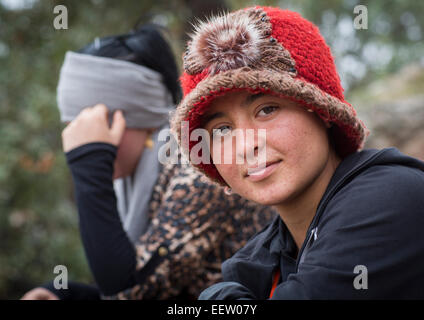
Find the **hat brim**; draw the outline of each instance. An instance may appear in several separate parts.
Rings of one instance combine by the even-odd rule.
[[[287,72],[278,72],[267,69],[258,70],[245,67],[240,69],[230,70],[207,77],[198,83],[194,89],[182,100],[171,120],[171,127],[181,147],[181,127],[182,121],[189,121],[189,134],[193,130],[200,127],[202,115],[206,112],[209,104],[217,97],[233,91],[247,90],[254,92],[264,92],[292,100],[304,107],[313,110],[324,122],[333,124],[331,131],[336,152],[343,157],[362,148],[368,131],[364,124],[357,116],[355,111],[351,105],[334,97],[323,91],[317,86]],[[218,180],[221,184],[225,184],[217,172],[210,168],[214,164],[208,165],[195,165],[213,180]],[[187,156],[190,150],[182,150]]]

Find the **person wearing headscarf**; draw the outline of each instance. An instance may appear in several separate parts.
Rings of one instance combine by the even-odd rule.
[[[181,161],[174,163],[162,163],[157,156],[166,143],[159,135],[169,129],[169,117],[180,97],[177,68],[170,48],[156,26],[146,25],[129,34],[98,39],[78,52],[67,52],[61,71],[57,92],[57,99],[62,122],[69,123],[62,134],[64,148],[74,183],[79,216],[80,231],[85,251],[95,282],[95,287],[71,281],[67,290],[55,289],[52,282],[43,286],[41,298],[80,299],[147,299],[194,298],[205,288],[221,279],[221,263],[235,253],[252,236],[267,225],[276,214],[274,210],[226,192],[222,187],[207,180],[190,165]]]

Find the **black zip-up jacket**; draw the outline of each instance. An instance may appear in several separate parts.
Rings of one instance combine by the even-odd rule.
[[[295,243],[283,221],[278,217],[266,228],[255,236],[231,258],[222,263],[223,281],[203,291],[198,299],[269,299],[274,274],[279,269],[281,276],[271,299],[424,299],[424,162],[405,155],[393,147],[381,150],[370,149],[352,154],[343,160],[337,168],[320,202],[315,215],[308,229],[306,238],[298,254]]]

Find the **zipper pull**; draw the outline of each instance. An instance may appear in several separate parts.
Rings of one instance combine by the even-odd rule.
[[[317,235],[318,227],[314,227],[310,232],[306,245],[305,245],[303,250],[297,267],[302,263],[303,263],[304,260],[309,248],[312,244],[317,238]]]

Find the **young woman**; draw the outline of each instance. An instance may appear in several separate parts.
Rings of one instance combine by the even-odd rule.
[[[344,100],[343,91],[330,51],[317,27],[294,12],[270,7],[252,7],[210,19],[197,26],[184,54],[184,73],[181,78],[184,94],[170,125],[187,155],[194,145],[186,141],[180,132],[204,129],[211,138],[210,155],[212,162],[192,163],[207,177],[247,199],[273,207],[280,213],[272,223],[223,264],[223,282],[212,286],[201,294],[200,299],[365,299],[424,298],[424,163],[402,154],[394,148],[361,151],[368,132],[350,104]],[[216,153],[223,154],[231,150],[232,160],[226,164],[216,160]],[[249,150],[259,158],[256,163],[247,162]],[[254,139],[247,139],[247,130],[254,130]]]
[[[63,145],[74,182],[83,245],[97,288],[85,286],[79,283],[70,283],[68,290],[56,290],[52,283],[37,289],[40,298],[58,297],[62,299],[119,298],[142,299],[195,298],[205,288],[220,279],[220,265],[258,231],[268,224],[276,214],[274,210],[244,199],[237,195],[226,195],[221,187],[206,180],[188,164],[161,164],[157,154],[165,143],[159,139],[159,133],[169,127],[169,114],[179,99],[178,74],[171,49],[155,26],[146,25],[129,34],[98,39],[78,52],[68,52],[61,73],[58,89],[58,101],[62,121],[70,123],[62,133]]]

